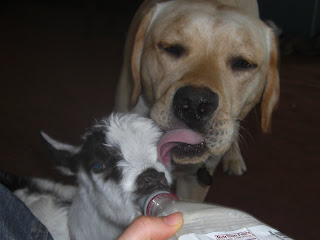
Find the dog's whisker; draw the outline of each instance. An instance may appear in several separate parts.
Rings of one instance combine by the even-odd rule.
[[[236,144],[237,147],[240,151],[240,145],[239,144],[240,140],[244,140],[245,143],[245,141],[239,131],[237,129],[237,133],[236,136],[233,137],[232,142]]]
[[[232,141],[234,142],[239,150],[240,150],[240,147],[237,141],[236,140]]]
[[[244,127],[240,125],[239,124],[239,128],[243,131],[244,131],[246,135],[250,137],[253,142],[255,142],[255,140],[252,134]],[[239,130],[239,134],[241,134],[241,136],[245,142],[247,142],[244,136],[242,136],[242,135]]]
[[[248,148],[248,144],[244,136],[239,132],[239,136],[238,134],[239,138],[239,142],[244,143],[244,144],[246,147],[247,148]]]

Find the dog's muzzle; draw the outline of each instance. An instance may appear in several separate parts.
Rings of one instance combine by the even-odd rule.
[[[208,127],[219,104],[219,96],[208,88],[202,87],[184,86],[177,90],[173,98],[172,105],[172,110],[176,119],[181,123],[180,127],[168,131],[163,137],[160,142],[158,151],[160,159],[163,162],[167,165],[170,165],[171,159],[177,163],[181,163],[183,164],[204,162],[209,155],[209,150],[204,136],[206,136]]]
[[[181,88],[175,93],[172,106],[175,117],[180,121],[187,125],[191,129],[201,132],[203,128],[208,122],[212,117],[215,111],[218,107],[219,101],[219,96],[214,92],[207,88],[203,87],[198,87],[186,86]]]

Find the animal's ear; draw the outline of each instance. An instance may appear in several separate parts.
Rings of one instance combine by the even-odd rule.
[[[80,150],[80,148],[65,143],[59,142],[53,139],[43,132],[40,132],[42,138],[45,143],[50,154],[53,158],[54,163],[59,170],[63,173],[67,175],[75,175],[76,171],[77,171],[77,165],[74,157]]]
[[[150,23],[154,13],[157,5],[154,4],[154,1],[145,1],[141,7],[138,11],[133,21],[136,22],[137,27],[132,25],[133,31],[137,32],[135,34],[131,58],[131,66],[134,83],[133,84],[133,88],[131,96],[131,107],[135,106],[138,100],[141,93],[140,68],[141,58],[148,29]]]
[[[280,92],[280,83],[278,69],[278,47],[277,40],[273,31],[269,28],[270,42],[270,53],[269,64],[266,83],[264,90],[261,107],[261,125],[263,133],[267,133],[271,131],[271,119],[273,111],[278,107]]]

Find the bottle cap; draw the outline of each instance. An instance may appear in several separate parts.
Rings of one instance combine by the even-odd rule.
[[[158,191],[143,197],[139,199],[138,198],[138,203],[142,210],[144,215],[149,215],[148,212],[148,206],[151,201],[159,195],[161,194],[170,195],[173,199],[178,200],[178,197],[174,194],[167,191]]]

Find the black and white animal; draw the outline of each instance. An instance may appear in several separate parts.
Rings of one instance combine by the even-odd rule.
[[[142,213],[137,201],[139,198],[158,190],[168,190],[172,181],[169,171],[158,159],[157,150],[157,144],[162,134],[161,130],[149,119],[130,114],[126,115],[113,114],[97,122],[85,133],[82,145],[77,147],[54,140],[44,133],[41,134],[46,141],[50,151],[54,156],[56,166],[65,174],[76,175],[78,182],[78,187],[65,185],[42,179],[24,179],[2,173],[0,181],[16,194],[29,208],[34,214],[48,229],[55,239],[97,240],[106,239],[116,239],[129,224]]]

